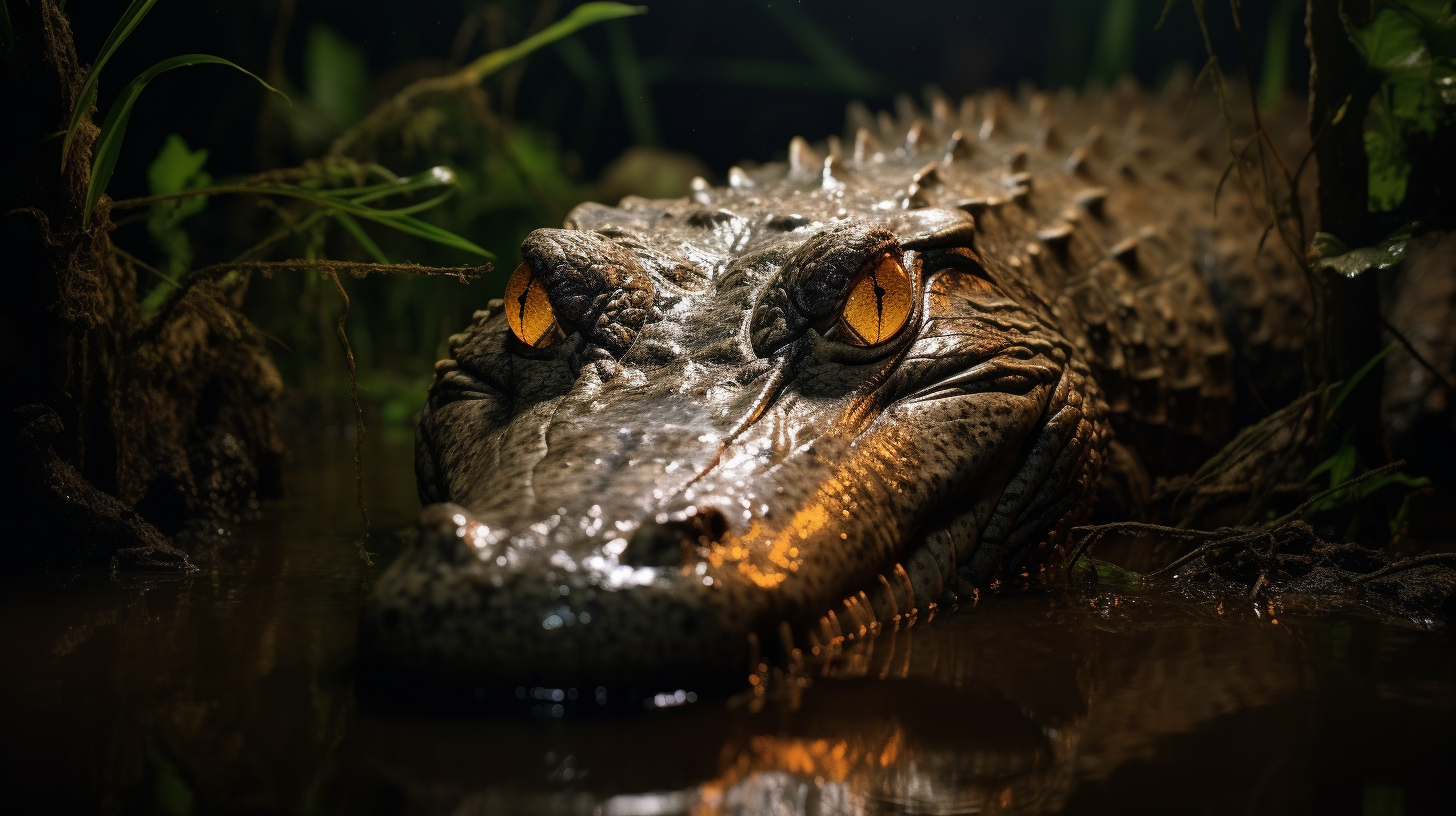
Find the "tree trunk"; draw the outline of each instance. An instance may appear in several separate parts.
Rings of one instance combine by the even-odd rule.
[[[256,337],[217,289],[200,285],[162,321],[140,314],[135,269],[117,260],[104,196],[88,225],[84,223],[86,192],[97,127],[84,116],[65,163],[61,155],[62,138],[86,75],[77,60],[68,21],[53,0],[7,3],[15,39],[0,66],[0,97],[5,100],[7,124],[0,132],[0,254],[7,262],[7,292],[0,305],[0,498],[12,531],[0,553],[0,567],[40,562],[55,565],[122,557],[156,565],[184,563],[158,531],[175,532],[188,517],[234,517],[257,485],[274,486],[282,451],[272,415],[282,384]]]
[[[1368,211],[1368,170],[1364,144],[1364,121],[1375,87],[1367,78],[1364,60],[1348,36],[1342,15],[1355,27],[1367,25],[1372,17],[1370,0],[1309,0],[1307,7],[1307,43],[1311,57],[1309,127],[1315,142],[1320,230],[1336,235],[1350,247],[1367,246],[1382,237]],[[1334,382],[1347,379],[1381,350],[1378,280],[1373,273],[1351,279],[1323,270],[1317,272],[1315,291],[1315,318],[1311,321],[1307,368],[1315,382]],[[1372,466],[1388,460],[1380,418],[1380,369],[1370,373],[1343,406],[1341,426],[1356,425],[1354,441],[1363,461]]]

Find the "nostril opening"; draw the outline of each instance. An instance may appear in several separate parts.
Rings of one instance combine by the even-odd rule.
[[[644,522],[633,535],[621,557],[623,563],[641,567],[662,567],[679,566],[687,553],[697,546],[704,546],[720,541],[728,529],[726,517],[717,509],[704,507],[687,519],[660,523],[655,521]]]
[[[692,524],[697,537],[705,539],[704,544],[714,543],[721,541],[728,528],[727,520],[723,513],[714,507],[702,507],[689,520]]]
[[[631,538],[621,557],[622,562],[636,567],[668,567],[681,565],[685,550],[695,541],[696,535],[693,524],[689,521],[677,521],[662,523],[647,521],[642,524]]]

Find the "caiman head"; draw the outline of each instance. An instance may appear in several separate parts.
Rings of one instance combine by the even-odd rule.
[[[733,212],[695,203],[628,200],[619,209],[584,204],[561,229],[539,229],[526,239],[506,292],[451,341],[452,359],[441,361],[417,435],[417,474],[423,503],[417,542],[378,581],[365,612],[366,649],[391,665],[436,676],[528,683],[612,683],[740,671],[761,645],[814,651],[1031,571],[1087,506],[1106,443],[1105,407],[1077,354],[1041,308],[1011,294],[1008,269],[978,252],[973,216],[956,209],[920,209],[849,218],[843,210],[791,216],[749,199]]]

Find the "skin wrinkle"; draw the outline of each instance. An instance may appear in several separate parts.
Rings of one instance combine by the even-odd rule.
[[[896,376],[904,378],[906,360],[924,361],[924,369],[914,376],[944,378],[936,373],[943,360],[937,355],[914,354],[925,343],[945,342],[945,337],[932,333],[916,342],[913,337],[895,345],[895,352],[872,365],[869,373],[838,410],[839,419],[825,424],[804,447],[815,460],[827,445],[833,449],[839,439],[860,441],[840,450],[849,453],[857,444],[871,451],[867,460],[835,458],[821,460],[818,470],[854,473],[860,499],[848,505],[836,499],[825,512],[859,519],[860,547],[867,552],[884,552],[893,559],[897,541],[919,535],[923,523],[908,516],[905,523],[894,523],[884,510],[863,511],[860,506],[887,508],[895,503],[888,499],[892,486],[907,478],[899,462],[915,460],[915,445],[907,445],[898,427],[877,430],[887,417],[884,407],[899,400],[910,406],[916,400],[893,396],[906,392],[906,384],[896,384]],[[815,355],[827,347],[824,341],[810,340],[807,346],[801,340],[789,354],[779,358],[760,394],[745,407],[746,412],[719,444],[716,456],[690,481],[666,492],[656,506],[665,507],[719,469],[726,453],[754,442],[743,435],[758,424],[763,412],[790,378],[785,372],[797,367],[794,360]],[[563,396],[555,401],[541,429],[544,451],[529,470],[532,496],[557,442],[545,429],[557,427],[570,400]],[[786,471],[801,471],[803,454],[791,453],[766,467],[758,481],[767,484]],[[866,581],[885,568],[878,556],[852,566],[837,580]],[[999,354],[1011,359],[1035,356],[1032,350],[1014,347],[976,349],[975,355]],[[828,603],[827,582],[817,581],[805,588],[821,605]],[[923,287],[924,296],[916,299],[916,326],[923,322],[920,316],[929,308],[930,286]],[[599,381],[588,372],[582,372],[592,386],[576,386],[585,393],[611,387],[611,381]],[[945,427],[949,433],[961,419],[930,420],[922,423],[927,428]],[[997,366],[982,359],[978,369],[989,381],[998,378]],[[923,563],[936,570],[947,569],[943,556],[932,553]],[[782,614],[782,597],[769,596],[767,612]],[[952,494],[958,491],[958,479],[935,488],[934,493]],[[630,450],[618,449],[611,454],[615,460],[631,457]],[[923,596],[928,585],[917,578],[918,592]],[[552,508],[540,507],[537,514],[549,512]],[[790,408],[796,404],[791,400],[781,403]],[[963,438],[969,435],[964,432],[952,435]]]
[[[1152,173],[1135,180],[1107,170],[1094,154],[1076,174],[1041,145],[1022,152],[1033,193],[1008,201],[1001,157],[1018,146],[1020,120],[1012,117],[968,157],[891,144],[863,161],[840,157],[833,186],[765,164],[742,189],[698,189],[690,199],[582,205],[567,218],[568,229],[532,232],[521,248],[567,337],[537,352],[512,341],[498,306],[450,343],[462,381],[441,370],[419,427],[421,484],[460,504],[426,507],[417,544],[380,577],[365,608],[364,652],[394,669],[481,681],[643,683],[649,677],[741,673],[751,635],[767,644],[786,621],[796,642],[838,650],[834,637],[865,624],[861,607],[909,615],[911,604],[942,603],[1016,579],[1016,571],[1048,557],[1090,505],[1113,429],[1132,456],[1194,455],[1220,432],[1175,428],[1164,403],[1175,388],[1197,387],[1200,429],[1235,406],[1232,361],[1249,343],[1269,343],[1302,305],[1268,301],[1229,305],[1244,331],[1231,345],[1199,274],[1189,274],[1194,253],[1217,254],[1220,291],[1271,291],[1275,280],[1301,281],[1298,265],[1224,258],[1255,227],[1204,207],[1221,167],[1181,166],[1188,190]],[[914,293],[905,327],[877,346],[851,346],[835,329],[864,265],[888,252],[903,260]],[[1152,223],[1163,237],[1143,242],[1135,275],[1107,255],[1112,246]],[[861,334],[887,332],[885,293],[877,292]],[[1104,117],[1104,107],[1071,102],[1058,121]],[[1101,214],[1085,213],[1077,198],[1092,186],[1106,188]],[[936,183],[905,192],[928,160],[936,161]],[[1045,231],[1064,227],[1062,249],[1041,247]],[[498,399],[472,393],[472,379],[500,392]],[[641,532],[645,538],[629,559],[622,548]],[[705,507],[722,515],[707,533]],[[1145,134],[1164,121],[1148,116]]]

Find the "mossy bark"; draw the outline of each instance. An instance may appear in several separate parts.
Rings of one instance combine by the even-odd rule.
[[[6,260],[6,294],[0,301],[0,446],[7,464],[0,468],[0,499],[12,528],[0,564],[63,563],[140,547],[167,547],[159,532],[174,533],[188,517],[234,517],[258,488],[275,490],[282,451],[273,415],[282,384],[258,337],[219,288],[201,284],[160,324],[141,315],[135,270],[114,252],[105,197],[88,223],[84,217],[92,147],[99,129],[85,117],[66,161],[61,158],[62,137],[86,75],[76,56],[68,21],[53,0],[7,3],[15,35],[8,61],[0,62],[0,98],[4,98],[8,124],[0,131],[0,256]]]

